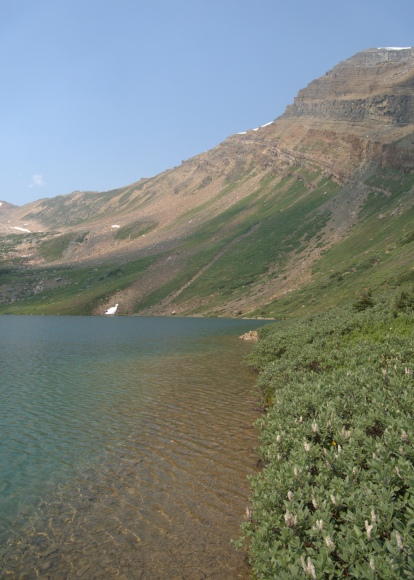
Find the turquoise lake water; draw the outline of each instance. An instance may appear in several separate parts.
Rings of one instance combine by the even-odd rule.
[[[236,537],[245,512],[249,490],[246,476],[255,472],[257,440],[252,424],[258,413],[252,391],[256,376],[240,363],[252,347],[237,336],[260,325],[258,321],[189,318],[0,316],[0,534],[1,578],[39,578],[249,578],[249,571],[242,554],[230,548],[230,539]]]

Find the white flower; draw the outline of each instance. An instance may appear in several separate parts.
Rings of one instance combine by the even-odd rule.
[[[325,538],[325,542],[328,548],[328,549],[333,550],[335,548],[335,544],[334,543],[330,537],[331,536],[326,536]]]
[[[319,432],[319,429],[317,424],[316,421],[313,421],[312,426],[312,430],[314,434],[315,432],[315,434]]]
[[[303,556],[301,556],[301,562],[303,570],[304,570],[305,574],[309,575],[311,578],[316,579],[316,575],[315,568],[310,558],[309,556],[306,564]]]
[[[320,520],[316,520],[315,525],[313,527],[314,531],[322,531],[323,529],[323,521],[322,519]]]
[[[305,441],[304,443],[304,447],[306,452],[309,453],[309,452],[311,448],[311,444]]]
[[[315,494],[315,490],[313,487],[312,492],[312,503],[314,508],[317,509],[319,508],[318,504],[316,500]]]
[[[287,510],[284,517],[286,525],[289,528],[295,528],[297,525],[297,515],[294,515],[289,512],[289,510]]]
[[[368,521],[369,520],[365,520],[365,529],[366,527],[367,536],[368,540],[371,540],[371,534],[373,527],[373,525],[370,525]]]
[[[401,551],[404,548],[402,538],[398,531],[396,531],[395,534],[397,542],[398,547]]]
[[[292,491],[288,491],[288,494],[287,494],[289,501],[293,501],[293,493]]]

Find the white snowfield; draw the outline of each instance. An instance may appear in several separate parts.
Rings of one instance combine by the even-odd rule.
[[[259,127],[252,129],[252,131],[256,131],[260,129],[268,126],[274,123],[274,121],[271,121]],[[242,132],[237,133],[237,135],[244,135],[248,132],[246,131]]]
[[[378,50],[404,50],[411,49],[411,47],[378,47]]]
[[[4,205],[3,204],[3,202],[0,202],[0,206]]]
[[[24,228],[12,226],[12,230],[13,229],[24,232],[31,233],[31,230]]]
[[[122,226],[118,225],[112,225],[111,228],[119,228]]]

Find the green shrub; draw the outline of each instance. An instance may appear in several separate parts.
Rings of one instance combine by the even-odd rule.
[[[370,308],[375,304],[374,300],[372,296],[372,292],[370,288],[366,288],[363,292],[361,292],[359,296],[355,302],[354,302],[353,306],[355,310],[360,311]]]
[[[257,423],[261,436],[261,458],[265,467],[252,481],[252,507],[243,526],[243,536],[238,545],[247,544],[254,573],[256,578],[371,578],[392,579],[414,577],[414,437],[412,433],[412,415],[414,407],[414,314],[403,313],[405,332],[394,316],[395,304],[405,310],[408,298],[400,294],[392,297],[380,297],[371,308],[360,311],[347,307],[298,321],[271,325],[260,331],[260,340],[250,359],[250,364],[260,370],[257,386],[269,408]]]
[[[393,313],[395,317],[402,313],[413,313],[414,309],[414,288],[409,289],[404,289],[398,292],[395,297],[393,303]]]

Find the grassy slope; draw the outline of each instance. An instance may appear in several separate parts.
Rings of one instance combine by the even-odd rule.
[[[234,239],[257,225],[252,234],[239,244],[235,244],[179,295],[175,303],[198,298],[207,298],[210,307],[218,306],[228,300],[247,295],[251,285],[283,277],[287,260],[292,254],[307,257],[307,246],[311,238],[317,245],[321,230],[326,224],[330,214],[321,207],[338,192],[339,188],[334,182],[309,174],[315,186],[309,190],[297,178],[304,170],[296,167],[288,178],[280,180],[268,174],[262,181],[262,186],[252,194],[207,223],[185,243],[185,247],[192,246],[196,251],[184,270],[173,280],[137,305],[137,309],[154,305],[186,282]],[[411,265],[413,221],[414,211],[410,193],[414,183],[414,175],[384,170],[368,180],[367,184],[373,189],[360,215],[358,222],[342,241],[322,253],[313,270],[313,282],[251,312],[253,316],[280,317],[319,311],[351,299],[366,285],[376,290],[394,287],[403,281],[414,280],[414,272]]]
[[[17,288],[20,294],[18,302],[0,306],[0,312],[7,314],[66,314],[87,315],[92,314],[95,308],[101,303],[105,303],[115,291],[128,287],[143,272],[151,265],[155,258],[151,257],[122,264],[111,264],[92,268],[88,267],[64,268],[42,268],[27,270],[8,268],[0,269],[0,283]],[[39,291],[35,294],[33,290],[40,287]]]
[[[314,267],[312,283],[286,296],[256,310],[255,315],[281,317],[299,314],[317,312],[350,300],[362,289],[368,286],[375,290],[394,288],[403,282],[414,281],[414,271],[412,263],[414,232],[414,209],[411,190],[414,185],[414,175],[384,170],[367,181],[370,186],[378,185],[378,189],[370,194],[356,224],[346,238],[322,254],[321,258]]]
[[[179,289],[184,289],[171,304],[173,308],[182,305],[187,315],[217,309],[229,302],[247,297],[258,285],[279,284],[288,273],[285,268],[292,257],[308,258],[310,241],[315,248],[323,243],[322,231],[330,217],[329,204],[340,191],[340,187],[317,172],[297,166],[288,168],[284,174],[266,174],[247,196],[217,215],[206,220],[200,228],[177,244],[176,251],[187,255],[185,263],[171,280],[140,299],[134,306],[135,313],[154,306]],[[412,196],[410,192],[414,184],[414,175],[384,170],[371,176],[367,183],[372,190],[356,224],[343,240],[322,253],[314,268],[312,282],[268,304],[264,304],[252,312],[252,316],[281,317],[320,311],[350,299],[365,286],[371,286],[373,290],[390,288],[403,281],[414,280],[411,258],[414,237]],[[119,269],[116,262],[103,267],[103,275],[88,274],[88,268],[21,268],[17,260],[10,257],[2,262],[7,271],[0,271],[0,284],[13,285],[13,276],[20,285],[27,285],[26,292],[18,292],[16,302],[0,305],[0,312],[31,313],[64,313],[83,314],[92,312],[98,301],[110,298],[111,292],[127,287],[150,265],[151,261],[124,263],[118,283],[109,283],[105,273]],[[42,256],[51,262],[62,257],[72,243],[81,243],[87,232],[83,229],[78,232],[54,237],[37,245]],[[65,287],[39,291],[37,295],[29,297],[35,279],[45,279],[61,278],[65,279]],[[236,187],[242,186],[246,189],[255,172],[250,166],[236,181],[226,186],[215,198],[222,199]],[[1,237],[2,250],[4,254],[21,240],[34,241],[38,233]],[[138,222],[117,232],[117,237],[135,237],[154,224]],[[215,199],[179,219],[186,221],[203,216]],[[10,279],[10,267],[14,273]]]
[[[181,294],[176,303],[199,298],[209,298],[209,306],[224,304],[227,300],[247,293],[249,285],[276,275],[271,273],[275,268],[282,271],[290,252],[306,251],[306,245],[325,225],[329,216],[328,212],[319,210],[338,190],[339,186],[316,173],[312,174],[297,167],[287,178],[281,180],[269,174],[264,176],[259,187],[249,195],[217,216],[211,219],[185,241],[183,249],[192,251],[193,255],[186,268],[173,280],[137,305],[137,309],[143,308],[156,304],[172,292],[187,282],[204,266],[221,252],[221,256]],[[312,189],[307,189],[301,180],[296,179],[304,173],[313,178],[317,185]],[[232,244],[234,240],[247,234],[249,231],[253,232],[239,243]]]

